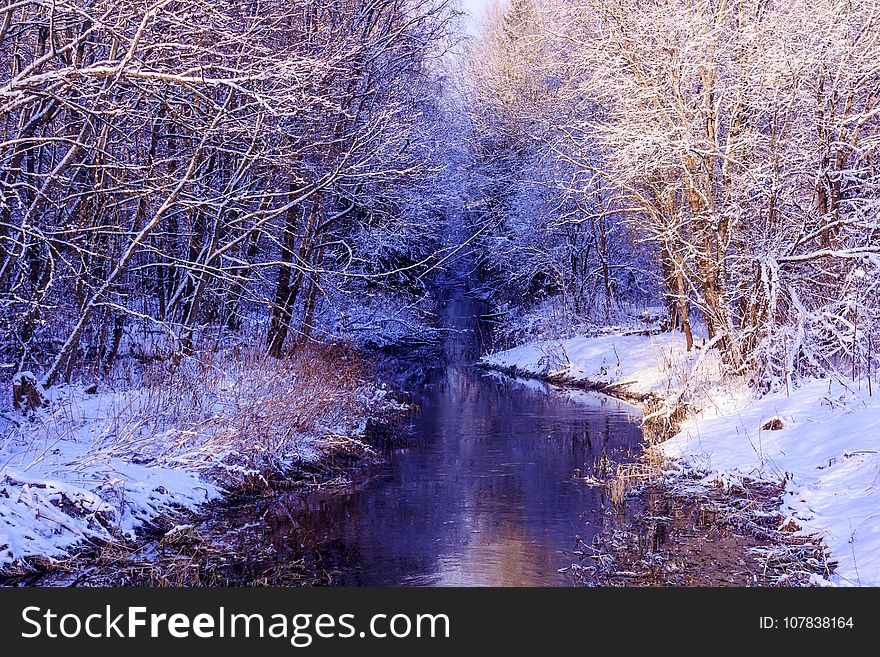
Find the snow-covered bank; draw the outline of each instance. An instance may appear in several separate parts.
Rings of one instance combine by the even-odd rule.
[[[25,417],[13,409],[0,414],[0,574],[31,558],[52,559],[67,556],[71,548],[83,541],[103,542],[135,538],[139,529],[175,509],[192,509],[221,496],[226,489],[328,457],[371,451],[361,440],[369,418],[380,419],[402,408],[383,387],[364,381],[349,355],[311,353],[294,360],[261,360],[244,357],[196,357],[170,373],[161,369],[142,376],[137,386],[91,389],[73,385],[49,390],[50,406]]]
[[[785,495],[779,511],[779,526],[807,535],[817,535],[828,548],[836,566],[831,582],[841,585],[880,586],[880,424],[880,394],[869,395],[867,382],[830,379],[802,381],[797,387],[760,396],[736,379],[723,379],[712,351],[686,354],[681,336],[667,334],[652,336],[607,336],[532,343],[483,358],[484,366],[584,385],[608,386],[612,391],[639,396],[652,395],[670,402],[687,403],[689,411],[676,436],[656,447],[683,473],[701,472],[706,483],[731,484],[743,479],[785,482]]]
[[[77,386],[63,390],[52,390],[52,407],[29,418],[8,413],[0,419],[0,570],[31,557],[53,558],[65,556],[71,547],[83,540],[109,541],[120,538],[133,538],[135,529],[177,506],[191,509],[220,495],[221,487],[198,474],[198,470],[176,467],[167,453],[172,447],[168,430],[119,457],[113,445],[123,431],[138,429],[120,418],[125,414],[149,403],[143,390],[89,395]]]
[[[485,356],[480,362],[483,366],[519,374],[535,376],[566,383],[604,389],[621,395],[639,399],[649,396],[663,397],[699,382],[704,383],[717,373],[715,354],[711,352],[686,352],[684,340],[680,334],[663,333],[654,335],[607,335],[595,337],[576,337],[564,340],[532,342],[509,350]]]
[[[680,433],[658,447],[667,456],[689,467],[707,472],[706,480],[727,483],[743,478],[786,482],[779,526],[799,527],[799,532],[818,536],[827,547],[837,566],[831,581],[841,585],[880,586],[880,395],[869,396],[864,384],[860,392],[858,383],[811,379],[792,390],[772,393],[756,399],[746,391],[714,396],[713,404],[683,422]]]

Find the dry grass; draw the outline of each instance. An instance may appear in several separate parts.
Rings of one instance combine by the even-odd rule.
[[[30,419],[13,423],[0,436],[0,447],[9,446],[16,470],[38,478],[12,481],[10,472],[0,478],[19,489],[31,490],[15,508],[31,502],[37,517],[45,517],[86,540],[97,553],[90,561],[106,569],[132,568],[131,581],[193,584],[201,577],[222,579],[225,575],[206,562],[193,570],[186,566],[187,554],[204,552],[203,541],[186,533],[173,532],[161,547],[185,554],[158,574],[132,559],[127,537],[120,531],[120,520],[130,514],[150,525],[162,514],[173,514],[181,507],[207,500],[219,489],[265,493],[280,481],[303,475],[322,481],[338,476],[340,469],[376,455],[365,441],[368,423],[385,421],[404,409],[373,382],[372,363],[345,346],[301,345],[283,358],[269,358],[255,350],[204,351],[180,360],[157,358],[128,373],[117,372],[115,378],[91,392],[78,385],[57,390],[51,407]],[[159,467],[202,476],[203,481],[184,475],[179,489],[172,473],[159,484],[119,465],[116,460],[148,467]],[[0,572],[0,576],[26,578],[29,574],[58,569],[64,558],[43,562],[33,557]]]
[[[145,365],[140,385],[115,395],[96,445],[81,462],[112,457],[169,467],[210,472],[222,484],[257,485],[266,477],[283,472],[293,462],[314,453],[322,454],[321,439],[326,436],[334,451],[342,451],[340,441],[351,440],[346,449],[352,450],[360,441],[345,438],[370,412],[365,392],[369,369],[364,360],[346,347],[305,345],[283,358],[270,358],[256,351],[203,352],[177,363],[159,360]]]
[[[304,345],[285,358],[272,358],[255,351],[237,351],[225,354],[210,352],[200,354],[168,371],[158,364],[145,374],[146,400],[140,407],[119,415],[120,429],[111,448],[114,452],[138,452],[152,437],[141,429],[145,420],[169,426],[162,451],[155,456],[158,465],[186,466],[190,468],[221,467],[227,475],[243,481],[256,473],[271,474],[283,469],[290,459],[302,456],[317,436],[342,433],[367,412],[361,393],[368,372],[365,363],[351,351],[341,347],[324,347]]]
[[[672,433],[665,433],[661,436],[651,431],[643,421],[644,445],[637,462],[618,464],[614,470],[613,476],[609,479],[606,485],[609,490],[613,505],[622,505],[627,494],[632,490],[655,482],[662,477],[666,461],[661,452],[655,448],[658,444],[676,432],[678,424],[685,414],[681,408],[680,418],[677,412],[671,416],[667,416],[667,422],[672,422],[676,428]]]
[[[659,475],[659,469],[649,462],[639,462],[618,465],[614,475],[608,484],[613,505],[622,505],[627,494],[631,489],[648,484]]]
[[[678,400],[677,396],[669,399],[650,398],[644,402],[643,411],[642,429],[647,446],[651,448],[667,440],[679,432],[682,421],[687,417],[688,406]]]

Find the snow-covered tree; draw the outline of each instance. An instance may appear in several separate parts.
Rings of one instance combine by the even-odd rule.
[[[705,328],[707,338],[734,371],[762,370],[778,378],[836,367],[867,368],[877,321],[878,244],[876,238],[880,80],[879,3],[872,1],[768,2],[761,0],[598,0],[534,0],[526,57],[508,54],[509,47],[481,47],[474,58],[475,86],[484,93],[474,117],[477,133],[514,135],[527,153],[506,151],[517,166],[506,165],[499,180],[512,185],[511,171],[526,172],[514,184],[532,183],[527,204],[506,208],[514,237],[500,233],[509,242],[522,242],[508,253],[528,253],[525,244],[545,244],[546,226],[535,218],[553,216],[569,225],[574,218],[618,239],[611,258],[596,254],[615,267],[632,266],[632,244],[649,253],[659,275],[657,289],[668,301],[670,325],[682,326],[691,347],[694,321]],[[486,58],[501,67],[522,66],[510,80],[530,80],[529,84],[498,86]],[[504,43],[504,26],[490,25],[487,44]],[[560,253],[543,248],[546,263],[563,263]],[[490,260],[505,252],[492,243],[486,247]],[[531,91],[512,95],[518,102],[511,107],[511,88]]]
[[[309,336],[329,285],[341,293],[406,262],[424,259],[438,225],[435,181],[443,178],[435,147],[442,118],[437,106],[438,84],[434,63],[446,46],[452,13],[448,0],[356,0],[341,2],[254,0],[156,0],[148,3],[111,0],[26,0],[0,6],[0,304],[2,356],[18,369],[42,370],[44,384],[71,378],[79,368],[108,369],[124,344],[188,354],[200,339],[216,338],[226,331],[248,330],[276,356],[291,342],[290,335]]]

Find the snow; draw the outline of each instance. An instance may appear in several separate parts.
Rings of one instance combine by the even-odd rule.
[[[26,370],[24,370],[15,374],[12,380],[12,386],[22,385],[26,381],[37,381],[37,377],[31,372]]]
[[[134,538],[141,527],[180,509],[195,509],[251,475],[286,471],[299,463],[318,460],[327,453],[327,442],[357,451],[369,448],[356,438],[364,434],[368,418],[380,419],[407,407],[397,402],[387,387],[363,380],[348,388],[321,383],[333,374],[344,379],[344,373],[332,368],[313,381],[306,372],[298,384],[292,380],[300,371],[281,362],[254,370],[251,365],[217,360],[216,368],[181,367],[173,378],[154,385],[88,392],[83,386],[63,386],[49,389],[50,406],[26,416],[14,411],[0,415],[0,572],[30,557],[57,558],[70,554],[70,549],[84,540],[103,542],[123,537]]]
[[[691,409],[678,434],[657,447],[681,473],[701,472],[705,484],[720,483],[725,486],[747,479],[785,483],[779,527],[794,522],[800,535],[817,535],[829,549],[831,561],[837,564],[830,582],[842,586],[880,586],[880,415],[880,394],[869,395],[867,382],[832,379],[807,379],[792,387],[759,396],[741,381],[721,378],[719,364],[713,361],[712,350],[687,354],[680,335],[665,334],[652,336],[617,335],[536,342],[482,358],[482,363],[490,367],[562,381],[623,386],[628,393],[651,394],[664,399],[685,399]],[[779,418],[782,429],[763,429]]]
[[[782,526],[790,520],[801,528],[800,533],[820,536],[837,565],[831,581],[841,585],[880,586],[880,444],[880,396],[870,396],[851,382],[815,379],[803,382],[798,388],[769,394],[757,399],[745,391],[730,394],[683,423],[680,433],[659,447],[666,456],[707,472],[707,479],[727,484],[742,478],[785,481]],[[775,431],[761,429],[776,417],[782,420],[783,428]]]
[[[130,392],[87,396],[80,388],[72,388],[63,395],[54,390],[53,410],[40,412],[33,417],[0,416],[0,570],[27,557],[62,557],[74,545],[84,539],[111,540],[120,533],[132,538],[138,526],[176,508],[193,508],[220,495],[221,488],[180,467],[138,464],[136,460],[153,461],[141,450],[127,458],[113,457],[113,450],[107,449],[107,441],[117,428],[113,425],[119,405],[137,403],[138,395]],[[151,442],[154,449],[161,442],[157,439]]]
[[[675,386],[678,378],[674,368],[669,367],[669,363],[679,363],[687,358],[683,337],[679,334],[666,333],[655,335],[613,335],[593,337],[581,337],[552,341],[535,341],[513,349],[486,356],[480,360],[482,364],[494,368],[551,378],[577,384],[590,384],[620,388],[636,396],[664,392]]]

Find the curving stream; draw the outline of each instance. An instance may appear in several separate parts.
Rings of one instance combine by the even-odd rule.
[[[150,544],[130,560],[101,556],[75,572],[50,574],[43,584],[188,585],[221,584],[333,584],[354,586],[433,585],[559,586],[577,583],[566,571],[577,560],[578,538],[587,544],[616,518],[605,488],[589,486],[577,476],[596,473],[598,464],[632,459],[640,442],[639,409],[605,396],[585,392],[556,390],[535,381],[518,380],[475,367],[488,329],[478,320],[486,306],[468,296],[463,285],[450,284],[440,288],[441,320],[448,331],[442,348],[395,356],[385,364],[383,375],[394,380],[420,406],[385,440],[387,457],[360,486],[320,491],[298,489],[266,497],[245,495],[197,522],[198,541],[176,545]]]
[[[611,505],[605,489],[588,486],[574,474],[591,472],[601,459],[621,460],[630,457],[641,437],[637,408],[595,393],[552,391],[540,383],[517,380],[473,367],[481,352],[483,329],[478,319],[485,307],[467,296],[464,286],[454,285],[441,288],[442,318],[449,331],[441,357],[400,364],[410,380],[405,384],[421,407],[401,429],[400,445],[375,477],[359,489],[304,495],[289,513],[276,518],[277,523],[294,523],[304,540],[321,551],[323,568],[336,572],[335,582],[346,585],[476,585],[539,586],[572,584],[563,570],[575,561],[576,535],[588,543],[605,521]]]

